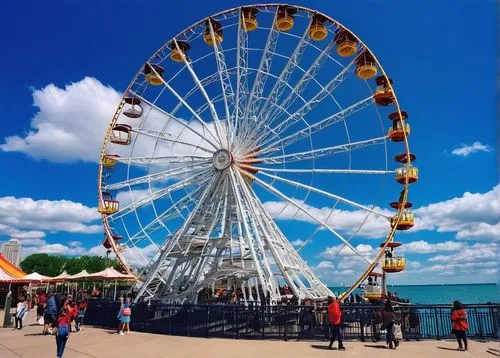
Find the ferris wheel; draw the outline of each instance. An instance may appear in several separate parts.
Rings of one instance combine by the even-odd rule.
[[[144,63],[128,87],[108,128],[101,154],[98,179],[99,211],[102,215],[105,233],[103,245],[114,252],[127,271],[135,270],[142,282],[137,299],[161,299],[178,302],[196,302],[199,291],[219,283],[243,293],[244,301],[279,302],[283,285],[299,298],[323,299],[334,293],[321,281],[337,274],[352,278],[347,295],[380,266],[386,272],[398,272],[405,268],[404,257],[381,260],[385,252],[399,246],[394,240],[395,231],[412,228],[414,220],[407,197],[409,184],[418,180],[418,170],[412,164],[416,156],[410,152],[408,114],[400,109],[392,84],[376,57],[360,39],[342,24],[322,13],[298,6],[266,4],[229,9],[195,23],[168,41]],[[368,237],[379,237],[382,243],[376,252],[360,252]],[[327,271],[320,277],[307,261],[325,258]],[[385,201],[393,196],[390,212]]]

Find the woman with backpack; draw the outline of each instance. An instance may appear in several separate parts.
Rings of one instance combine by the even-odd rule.
[[[130,301],[128,298],[127,300],[122,307],[121,312],[120,324],[121,326],[120,335],[124,335],[124,331],[126,328],[127,333],[130,333],[130,325],[129,327],[130,322],[131,310],[130,305]]]
[[[67,341],[69,337],[70,331],[67,314],[66,310],[62,309],[61,308],[59,316],[57,320],[57,328],[55,336],[56,340],[56,354],[58,358],[62,357],[64,352]]]
[[[453,324],[452,331],[455,335],[459,346],[458,349],[460,351],[468,349],[468,344],[466,335],[466,331],[469,327],[467,320],[467,314],[462,304],[458,301],[453,301],[453,307],[451,313],[451,319]]]

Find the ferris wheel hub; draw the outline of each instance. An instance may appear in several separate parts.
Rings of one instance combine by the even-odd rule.
[[[213,164],[216,169],[220,171],[227,169],[232,163],[233,161],[233,157],[231,153],[228,150],[224,149],[220,149],[214,153],[213,158]]]

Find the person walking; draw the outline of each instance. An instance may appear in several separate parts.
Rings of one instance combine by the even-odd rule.
[[[384,309],[382,313],[382,326],[386,331],[386,341],[390,349],[395,349],[398,347],[399,343],[395,336],[393,331],[395,322],[395,317],[394,310],[390,301],[386,300]]]
[[[459,346],[458,350],[462,351],[464,350],[468,350],[468,344],[466,334],[466,332],[469,327],[467,320],[467,315],[466,311],[463,306],[459,301],[453,301],[453,307],[451,313],[451,319],[453,324],[452,331],[455,335]]]
[[[339,300],[329,296],[328,301],[329,305],[328,306],[328,318],[331,330],[331,337],[330,342],[328,348],[333,349],[332,347],[335,340],[338,340],[338,350],[345,350],[342,341],[342,332],[341,328],[342,320],[342,314],[340,306]]]
[[[28,309],[25,300],[23,296],[20,296],[16,307],[15,322],[15,329],[21,330],[23,328],[22,323],[23,320],[27,313]]]
[[[61,309],[56,325],[57,325],[57,329],[55,334],[56,344],[56,354],[58,358],[62,357],[66,346],[66,344],[70,334],[70,330],[68,322],[67,312],[63,309]]]
[[[79,302],[78,307],[78,313],[76,321],[76,331],[78,332],[83,329],[83,323],[87,307],[87,304],[85,300],[83,300]]]
[[[55,295],[51,292],[50,292],[47,299],[46,303],[46,307],[43,318],[44,318],[44,323],[43,334],[52,334],[52,330],[54,325],[56,324],[56,320],[58,311],[58,307]]]
[[[125,302],[121,311],[121,328],[120,335],[124,335],[125,328],[128,335],[130,332],[130,318],[131,314],[130,301],[128,298],[126,302]]]

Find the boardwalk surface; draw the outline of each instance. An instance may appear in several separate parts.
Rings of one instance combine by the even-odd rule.
[[[75,357],[132,358],[175,357],[228,357],[235,358],[246,357],[271,358],[288,357],[368,357],[372,358],[381,357],[423,357],[427,358],[440,357],[496,357],[487,350],[498,350],[499,342],[487,342],[471,341],[468,353],[455,351],[456,341],[441,341],[431,340],[416,342],[402,342],[397,351],[389,351],[380,343],[346,342],[346,352],[326,350],[327,342],[295,342],[248,340],[210,339],[168,336],[133,332],[129,335],[121,336],[104,329],[86,328],[83,332],[72,334],[69,339],[64,357],[70,358]],[[55,357],[56,348],[54,336],[41,336],[41,326],[27,326],[22,330],[0,329],[0,358],[34,357],[38,358]]]

